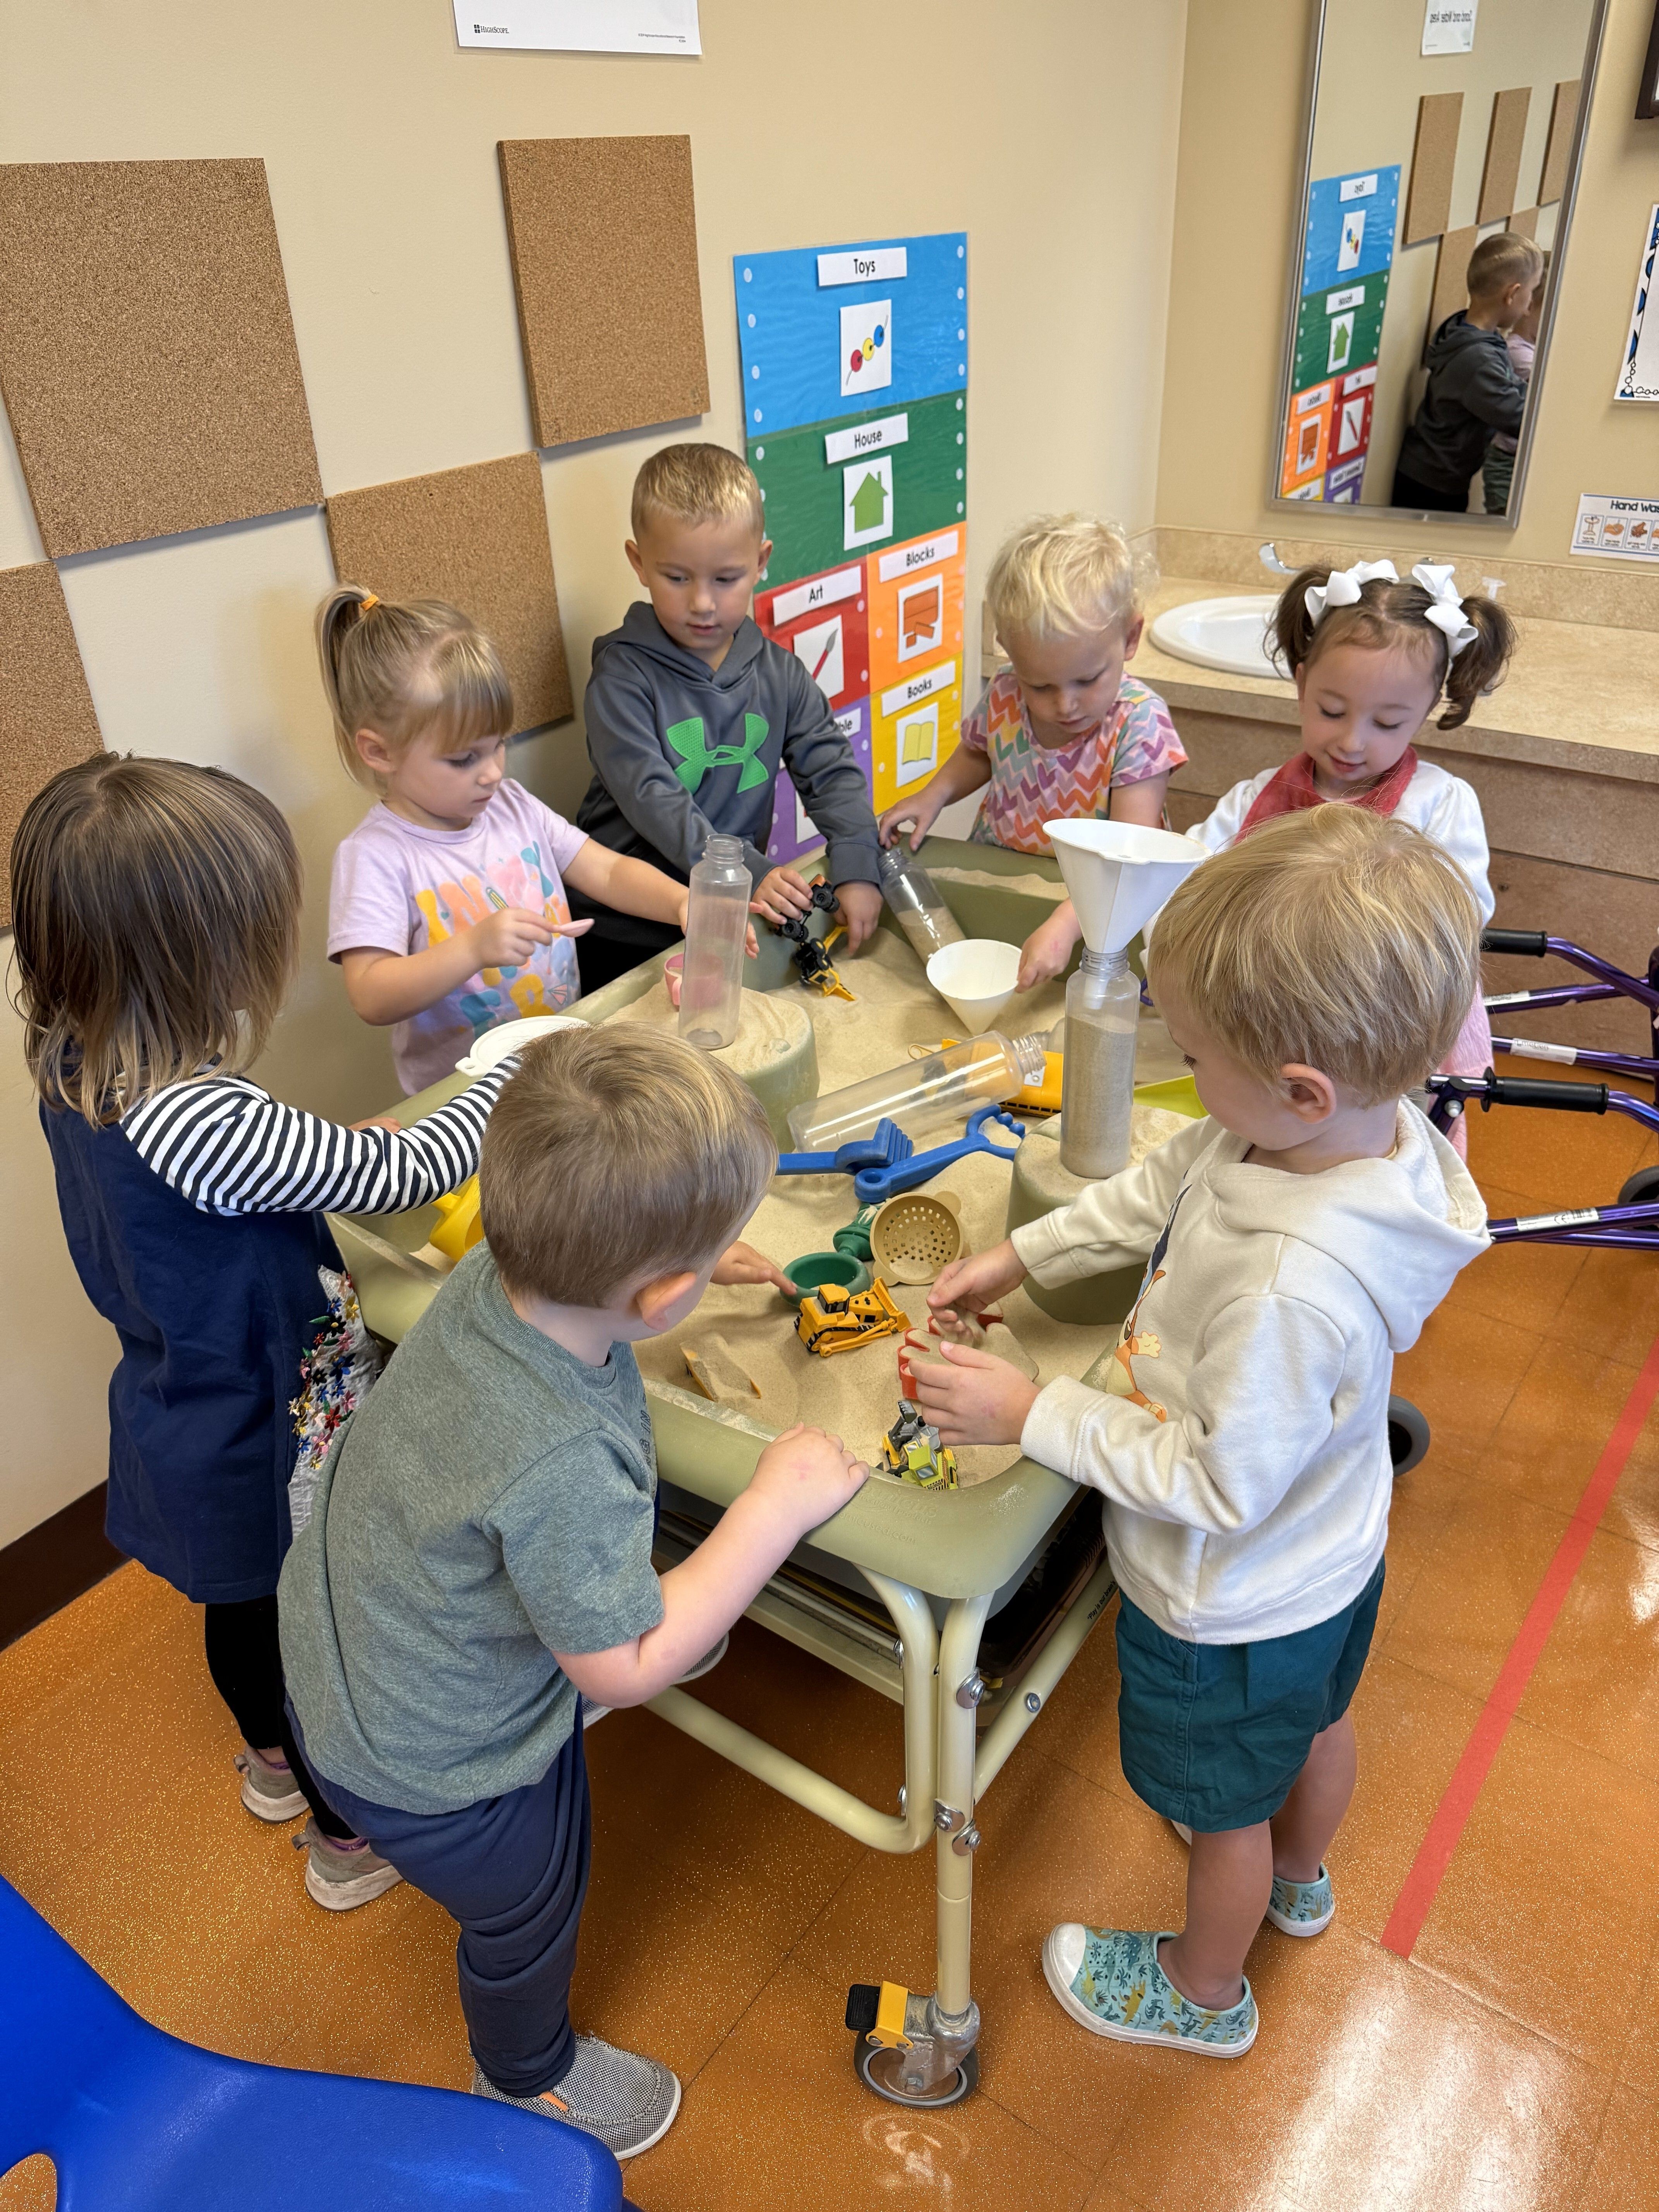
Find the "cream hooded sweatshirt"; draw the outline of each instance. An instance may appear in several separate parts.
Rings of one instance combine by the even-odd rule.
[[[1208,1120],[1195,1122],[1133,1168],[1012,1234],[1017,1254],[1039,1284],[1052,1287],[1151,1256],[1101,1390],[1064,1377],[1040,1391],[1020,1437],[1030,1457],[1103,1493],[1109,1559],[1123,1592],[1167,1632],[1189,1642],[1236,1644],[1290,1634],[1328,1620],[1362,1592],[1385,1547],[1392,1479],[1386,1422],[1393,1354],[1408,1349],[1462,1268],[1489,1245],[1485,1206],[1466,1168],[1416,1108],[1401,1102],[1394,1152],[1304,1175],[1245,1162],[1246,1142]]]

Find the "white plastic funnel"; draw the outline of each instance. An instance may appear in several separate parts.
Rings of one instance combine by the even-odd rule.
[[[1021,947],[998,940],[970,939],[946,946],[929,957],[925,973],[931,986],[949,1004],[969,1035],[978,1035],[991,1027],[1013,995],[1020,963]]]
[[[1089,819],[1051,821],[1044,824],[1089,949],[1097,952],[1120,953],[1193,870],[1208,856],[1206,848],[1194,839],[1140,825]]]

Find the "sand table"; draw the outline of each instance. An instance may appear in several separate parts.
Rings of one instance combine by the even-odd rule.
[[[842,1435],[860,1455],[872,1455],[897,1411],[896,1336],[827,1358],[805,1352],[793,1332],[794,1310],[772,1289],[715,1287],[679,1330],[635,1346],[647,1381],[683,1389],[690,1383],[681,1347],[715,1337],[763,1388],[748,1411],[756,1423],[775,1431],[801,1419]],[[857,1003],[785,989],[761,1003],[806,1011],[816,1035],[821,1094],[906,1060],[911,1047],[958,1034],[951,1010],[927,988],[919,963],[903,942],[884,930],[860,958],[838,963]],[[743,1234],[781,1265],[806,1252],[830,1249],[833,1235],[859,1211],[849,1176],[827,1175],[778,1177]],[[1055,1322],[1018,1291],[1002,1304],[1006,1320],[1045,1379],[1083,1373],[1115,1337],[1116,1330]],[[1011,1169],[981,1154],[948,1166],[928,1189],[948,1189],[959,1200],[966,1249],[981,1249],[1004,1236]],[[1047,1030],[1063,1014],[1063,987],[1053,983],[1011,1004],[1004,1022],[1009,1033]],[[959,1453],[963,1481],[983,1480],[1019,1456],[1016,1447],[981,1447]],[[927,1285],[888,1285],[897,1306],[926,1328]],[[672,1019],[659,987],[613,1019],[648,1018],[654,1000],[663,1027]],[[1158,1142],[1174,1120],[1157,1110],[1137,1108],[1137,1135],[1150,1111]]]
[[[983,888],[1038,899],[1056,906],[1068,896],[1065,884],[1036,873],[1012,875],[942,865],[930,867],[928,872],[936,883],[963,887]]]
[[[732,1044],[713,1055],[745,1079],[788,1060],[799,1053],[813,1028],[802,994],[787,990],[767,994],[745,989],[742,997],[738,1032]],[[644,1021],[655,1028],[674,1032],[679,1018],[671,1006],[665,984],[659,980],[647,993],[610,1018],[613,1022]]]

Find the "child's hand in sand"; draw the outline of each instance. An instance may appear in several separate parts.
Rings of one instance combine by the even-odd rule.
[[[941,1273],[927,1295],[930,1311],[941,1323],[958,1318],[959,1313],[975,1315],[1020,1285],[1028,1273],[1009,1238],[998,1245],[951,1262]]]
[[[1030,1407],[1039,1393],[1038,1386],[1011,1364],[988,1353],[948,1342],[939,1344],[937,1358],[912,1364],[913,1396],[927,1422],[937,1426],[943,1444],[1014,1444],[1019,1443]]]
[[[845,1448],[840,1437],[799,1424],[779,1435],[762,1453],[744,1497],[777,1514],[793,1541],[839,1511],[869,1477],[869,1467]]]
[[[788,1296],[795,1296],[795,1287],[779,1267],[746,1243],[736,1242],[725,1250],[712,1273],[711,1282],[724,1285],[771,1284]]]

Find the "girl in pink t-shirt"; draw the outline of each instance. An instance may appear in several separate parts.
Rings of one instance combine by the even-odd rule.
[[[878,827],[885,845],[909,822],[915,848],[944,807],[988,785],[970,834],[975,840],[1036,854],[1051,852],[1043,823],[1055,818],[1104,818],[1160,826],[1170,775],[1187,759],[1164,701],[1125,673],[1143,630],[1131,548],[1117,526],[1081,514],[1036,518],[1000,548],[987,580],[987,595],[1000,642],[1012,666],[992,679],[973,714],[963,720],[958,749],[924,787],[886,808]],[[1026,940],[1017,988],[1025,991],[1065,970],[1081,931],[1069,899]]]
[[[511,685],[495,647],[466,616],[439,601],[392,604],[349,585],[325,600],[318,614],[319,656],[342,757],[355,778],[378,789],[379,803],[337,850],[331,890],[328,954],[340,963],[353,1008],[371,1025],[392,1025],[395,1066],[406,1095],[442,1079],[482,1033],[509,1019],[559,1010],[580,994],[572,938],[592,925],[571,921],[565,884],[619,911],[684,927],[688,890],[655,868],[599,845],[505,775],[507,738],[514,725]]]

